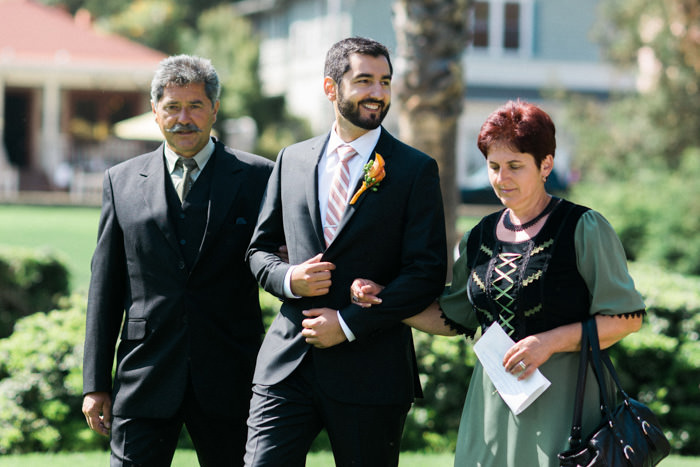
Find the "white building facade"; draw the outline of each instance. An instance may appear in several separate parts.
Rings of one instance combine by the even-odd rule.
[[[467,90],[459,132],[457,170],[458,185],[464,189],[484,183],[483,159],[476,146],[478,131],[487,115],[509,99],[523,99],[539,104],[552,115],[556,124],[561,103],[546,98],[549,91],[568,91],[592,95],[605,99],[612,92],[634,89],[633,76],[620,74],[604,60],[599,49],[591,39],[591,31],[595,23],[599,1],[553,0],[489,0],[474,2],[470,25],[473,38],[463,57]],[[322,92],[323,66],[326,51],[336,40],[355,35],[373,38],[387,45],[395,56],[396,39],[392,21],[392,0],[244,0],[233,3],[237,11],[252,20],[262,38],[260,71],[264,94],[285,96],[289,111],[308,120],[316,133],[326,132],[333,117],[332,109]],[[557,160],[560,174],[566,173],[572,147],[559,124]],[[386,120],[389,129],[396,132],[395,109]]]

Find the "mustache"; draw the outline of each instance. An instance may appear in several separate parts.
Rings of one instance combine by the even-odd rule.
[[[201,132],[202,130],[200,128],[193,124],[183,124],[177,123],[172,127],[168,129],[164,130],[167,132],[174,133],[176,132],[187,131]]]

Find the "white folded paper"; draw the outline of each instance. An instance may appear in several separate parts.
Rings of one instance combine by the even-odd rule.
[[[519,414],[543,393],[549,387],[551,383],[538,369],[526,379],[521,381],[515,376],[507,372],[502,362],[506,352],[515,342],[506,334],[498,323],[493,323],[483,334],[473,347],[476,354],[489,377],[500,395],[515,415]]]

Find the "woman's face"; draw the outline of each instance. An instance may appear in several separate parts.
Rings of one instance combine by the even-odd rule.
[[[525,209],[539,202],[545,193],[544,182],[551,171],[553,166],[553,157],[547,154],[538,169],[534,156],[528,153],[516,152],[504,145],[496,145],[489,150],[487,158],[488,171],[490,183],[496,195],[505,206],[517,212],[520,209]]]

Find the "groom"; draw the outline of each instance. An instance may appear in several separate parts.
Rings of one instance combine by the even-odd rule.
[[[268,331],[257,360],[249,420],[246,466],[303,466],[310,444],[323,427],[328,433],[337,465],[387,466],[398,465],[399,445],[405,419],[414,397],[421,396],[411,330],[400,321],[421,311],[442,291],[446,270],[445,223],[436,161],[397,140],[380,125],[390,106],[392,70],[388,49],[375,41],[352,37],[334,44],[327,54],[323,89],[335,112],[335,122],[327,134],[284,148],[278,156],[248,253],[250,268],[264,289],[283,299],[282,308]],[[350,284],[359,276],[387,285],[379,297],[384,301],[369,312],[350,302]],[[382,180],[349,203],[363,181]],[[275,253],[283,243],[288,246],[289,264],[281,260]],[[377,165],[365,179],[368,161]]]

